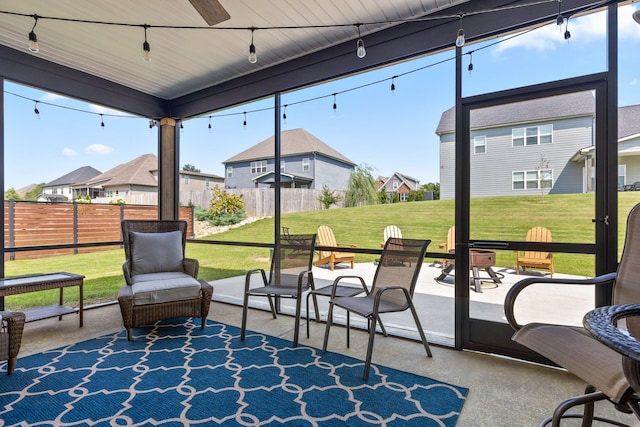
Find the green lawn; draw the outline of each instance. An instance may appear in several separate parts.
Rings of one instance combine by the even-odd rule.
[[[594,243],[593,206],[593,194],[544,196],[479,198],[471,201],[471,238],[477,240],[523,240],[527,230],[535,225],[543,225],[551,230],[554,242]],[[338,242],[355,243],[358,247],[379,249],[384,227],[393,223],[401,229],[404,237],[431,238],[430,252],[441,252],[437,244],[446,241],[447,230],[454,222],[454,200],[437,201],[430,201],[317,211],[282,215],[282,226],[289,227],[291,233],[315,233],[318,225],[325,224],[332,228]],[[123,283],[121,267],[124,260],[124,252],[120,249],[85,254],[69,255],[33,260],[5,261],[6,276],[67,271],[85,275],[85,304],[115,300],[119,288]],[[259,267],[268,268],[269,249],[237,246],[205,245],[188,243],[187,256],[199,259],[201,267],[200,277],[209,280],[242,275],[249,269]],[[273,218],[261,220],[237,229],[211,236],[211,240],[271,243],[273,239]],[[556,272],[593,276],[593,260],[591,256],[556,254],[553,258]],[[57,290],[6,297],[6,308],[14,310],[57,303]],[[623,192],[619,194],[620,223],[619,238],[620,254],[623,243],[626,217],[631,207],[640,201],[640,192]],[[515,265],[515,253],[508,251],[497,251],[497,266]],[[77,289],[66,289],[68,304],[77,305]],[[356,262],[372,261],[376,256],[357,254]],[[437,258],[434,254],[429,260]]]

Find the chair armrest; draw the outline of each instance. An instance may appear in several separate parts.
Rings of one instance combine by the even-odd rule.
[[[347,247],[356,248],[357,246],[356,244],[346,243],[337,243],[337,246],[340,247]]]
[[[335,278],[332,284],[332,289],[330,297],[331,299],[335,298],[336,292],[338,286],[340,281],[344,279],[358,279],[366,294],[368,296],[370,292],[367,286],[363,277],[355,275],[342,275]]]
[[[246,273],[245,280],[245,292],[249,291],[251,281],[251,277],[255,274],[260,273],[262,277],[263,281],[263,285],[266,286],[268,284],[265,270],[261,268],[257,269],[254,269],[250,270]]]
[[[440,243],[439,246],[440,249],[443,249],[447,247],[447,243]]]
[[[504,308],[506,317],[508,322],[514,330],[518,330],[522,328],[515,318],[514,309],[516,300],[518,296],[524,289],[533,284],[569,285],[605,285],[614,282],[618,272],[613,272],[590,279],[573,279],[551,278],[526,278],[515,283],[509,290],[505,298]]]
[[[15,358],[20,350],[26,315],[22,312],[12,312],[2,311],[2,322],[7,322],[7,332],[9,336],[9,358]]]
[[[122,266],[123,272],[124,277],[127,285],[130,286],[132,285],[131,278],[131,276],[128,262],[124,262]]]
[[[199,270],[199,261],[196,259],[188,258],[184,258],[183,261],[183,265],[184,273],[189,275],[196,279],[197,279]]]

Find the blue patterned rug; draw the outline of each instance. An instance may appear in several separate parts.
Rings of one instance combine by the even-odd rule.
[[[150,425],[174,426],[197,425],[252,426],[319,426],[326,427],[349,426],[454,426],[467,395],[468,389],[374,364],[368,382],[362,380],[363,361],[305,346],[293,348],[290,341],[251,332],[244,342],[239,341],[239,328],[210,321],[203,331],[189,319],[174,319],[146,329],[138,329],[134,342],[128,342],[123,332],[18,359],[17,368],[11,376],[6,376],[6,362],[0,370],[0,425],[97,425],[101,426]]]

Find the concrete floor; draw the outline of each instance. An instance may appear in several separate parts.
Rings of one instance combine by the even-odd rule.
[[[382,364],[457,385],[468,387],[470,391],[457,425],[461,427],[470,426],[512,427],[523,426],[537,426],[543,418],[551,414],[558,403],[567,398],[581,393],[584,388],[584,383],[564,371],[491,355],[456,351],[445,347],[432,345],[433,358],[427,358],[420,343],[412,340],[379,335],[376,339],[372,363]],[[69,314],[60,321],[54,318],[26,324],[24,339],[19,358],[44,350],[122,330],[119,308],[116,304],[86,310],[83,329],[78,327],[77,316]],[[269,312],[253,309],[249,311],[248,324],[249,329],[291,340],[293,336],[293,318],[284,314],[273,320]],[[351,349],[346,348],[344,327],[333,326],[329,344],[329,350],[364,359],[367,335],[364,331],[353,330],[351,338]],[[240,326],[242,309],[235,305],[213,301],[209,316],[212,320]],[[301,335],[300,344],[321,348],[325,325],[312,322],[311,327],[311,338]],[[616,413],[611,404],[601,403],[596,409],[596,414],[614,415],[619,419],[629,423],[634,422],[632,417]],[[562,425],[571,426],[579,425],[574,419]]]

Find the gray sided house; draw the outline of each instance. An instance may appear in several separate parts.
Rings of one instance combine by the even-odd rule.
[[[618,185],[623,188],[626,185],[630,185],[636,182],[640,182],[640,105],[632,105],[634,106],[619,107],[618,112]]]
[[[58,198],[63,195],[67,200],[76,199],[80,196],[85,197],[88,193],[91,198],[93,196],[87,187],[81,185],[102,173],[100,171],[90,166],[83,166],[56,179],[44,185],[39,200],[47,201],[52,198]]]
[[[576,193],[592,191],[592,178],[594,174],[593,126],[595,110],[595,100],[591,92],[585,91],[475,110],[471,112],[470,158],[471,197]],[[455,107],[443,113],[435,133],[440,137],[440,199],[452,199],[455,195]]]
[[[396,172],[390,177],[379,176],[376,181],[377,190],[382,191],[384,190],[387,195],[387,201],[389,202],[393,201],[394,197],[397,195],[399,203],[408,201],[410,192],[417,190],[420,186],[420,181],[407,175],[406,175]]]
[[[300,128],[281,132],[281,188],[298,188],[321,189],[325,186],[332,190],[347,190],[349,177],[356,164],[305,130]],[[273,136],[222,162],[225,168],[225,188],[231,189],[250,188],[273,188],[275,183],[275,176],[274,147],[275,139]]]

